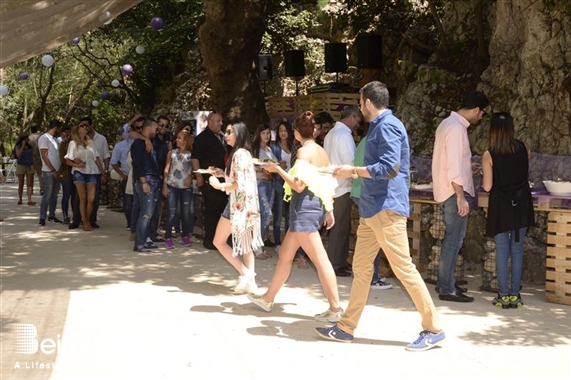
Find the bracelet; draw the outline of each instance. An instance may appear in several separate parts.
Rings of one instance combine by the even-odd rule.
[[[357,168],[355,167],[354,166],[351,177],[354,179],[357,179],[359,176],[357,172]]]

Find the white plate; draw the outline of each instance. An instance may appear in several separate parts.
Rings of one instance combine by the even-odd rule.
[[[215,170],[205,169],[198,169],[193,172],[195,172],[201,174],[212,174],[216,171]]]
[[[419,184],[411,186],[412,189],[417,190],[428,190],[433,188],[433,185],[431,184]]]
[[[278,163],[274,161],[262,161],[256,158],[253,158],[252,161],[254,165],[261,166],[265,166],[270,164],[274,164]]]
[[[329,166],[327,167],[321,167],[317,169],[319,173],[324,174],[331,174],[331,176],[336,168],[335,166]]]

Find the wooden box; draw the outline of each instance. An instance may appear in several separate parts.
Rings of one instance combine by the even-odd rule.
[[[571,212],[561,212],[553,211],[548,214],[547,241],[546,276],[546,283],[545,287],[546,293],[546,300],[549,302],[571,305]]]
[[[266,108],[271,118],[288,117],[294,117],[305,111],[309,110],[315,113],[325,111],[331,114],[334,120],[339,120],[342,112],[347,106],[357,106],[359,103],[359,94],[349,93],[316,93],[316,94],[296,96],[292,97],[266,97]]]

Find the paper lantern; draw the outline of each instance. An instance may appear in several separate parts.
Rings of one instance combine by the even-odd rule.
[[[120,84],[119,80],[114,79],[111,83],[113,87],[118,87]]]
[[[92,106],[94,107],[98,107],[99,106],[99,102],[97,100],[93,100],[92,102]]]
[[[4,85],[0,85],[0,96],[4,96],[8,94],[9,92],[9,91],[8,87]]]
[[[50,55],[44,55],[41,60],[43,65],[46,67],[48,67],[52,66],[55,62],[54,58]]]
[[[71,42],[72,44],[76,45],[80,42],[80,38],[78,37],[76,37],[72,39]]]
[[[108,11],[104,11],[99,17],[99,21],[104,22],[102,23],[108,22],[111,18],[111,13]]]
[[[129,64],[124,64],[121,69],[121,70],[124,75],[128,75],[132,74],[133,70],[133,67]]]
[[[136,48],[136,52],[139,54],[143,54],[145,51],[145,47],[141,45],[138,45]]]
[[[27,80],[29,76],[28,75],[26,72],[22,72],[19,74],[19,78],[22,80]]]
[[[163,26],[163,20],[159,17],[155,17],[151,19],[151,23],[150,23],[152,28],[157,31],[161,29]]]
[[[108,100],[110,97],[110,93],[106,91],[102,91],[104,92],[101,92],[100,96],[102,100]]]

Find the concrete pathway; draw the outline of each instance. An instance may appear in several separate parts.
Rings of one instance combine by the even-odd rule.
[[[1,379],[293,379],[297,378],[468,379],[571,379],[571,307],[544,302],[544,289],[525,287],[522,293],[526,305],[523,309],[498,310],[490,304],[494,294],[477,291],[482,282],[478,274],[468,274],[468,287],[477,300],[469,305],[435,301],[448,337],[443,346],[423,353],[411,353],[404,350],[405,345],[416,338],[421,329],[419,316],[401,284],[393,277],[394,290],[373,290],[352,345],[319,340],[312,330],[320,324],[311,317],[327,308],[314,268],[301,270],[294,266],[290,279],[276,300],[274,311],[267,313],[250,304],[245,295],[231,294],[238,276],[218,253],[198,247],[169,250],[162,248],[151,254],[138,254],[132,251],[122,214],[102,207],[100,214],[101,229],[88,233],[61,225],[38,226],[39,197],[37,206],[17,205],[15,184],[0,185],[2,223],[0,233],[4,246],[1,252]],[[268,285],[278,259],[274,258],[257,262],[258,285]],[[346,306],[351,286],[351,278],[338,278],[341,301]],[[428,287],[435,297],[433,286]]]

